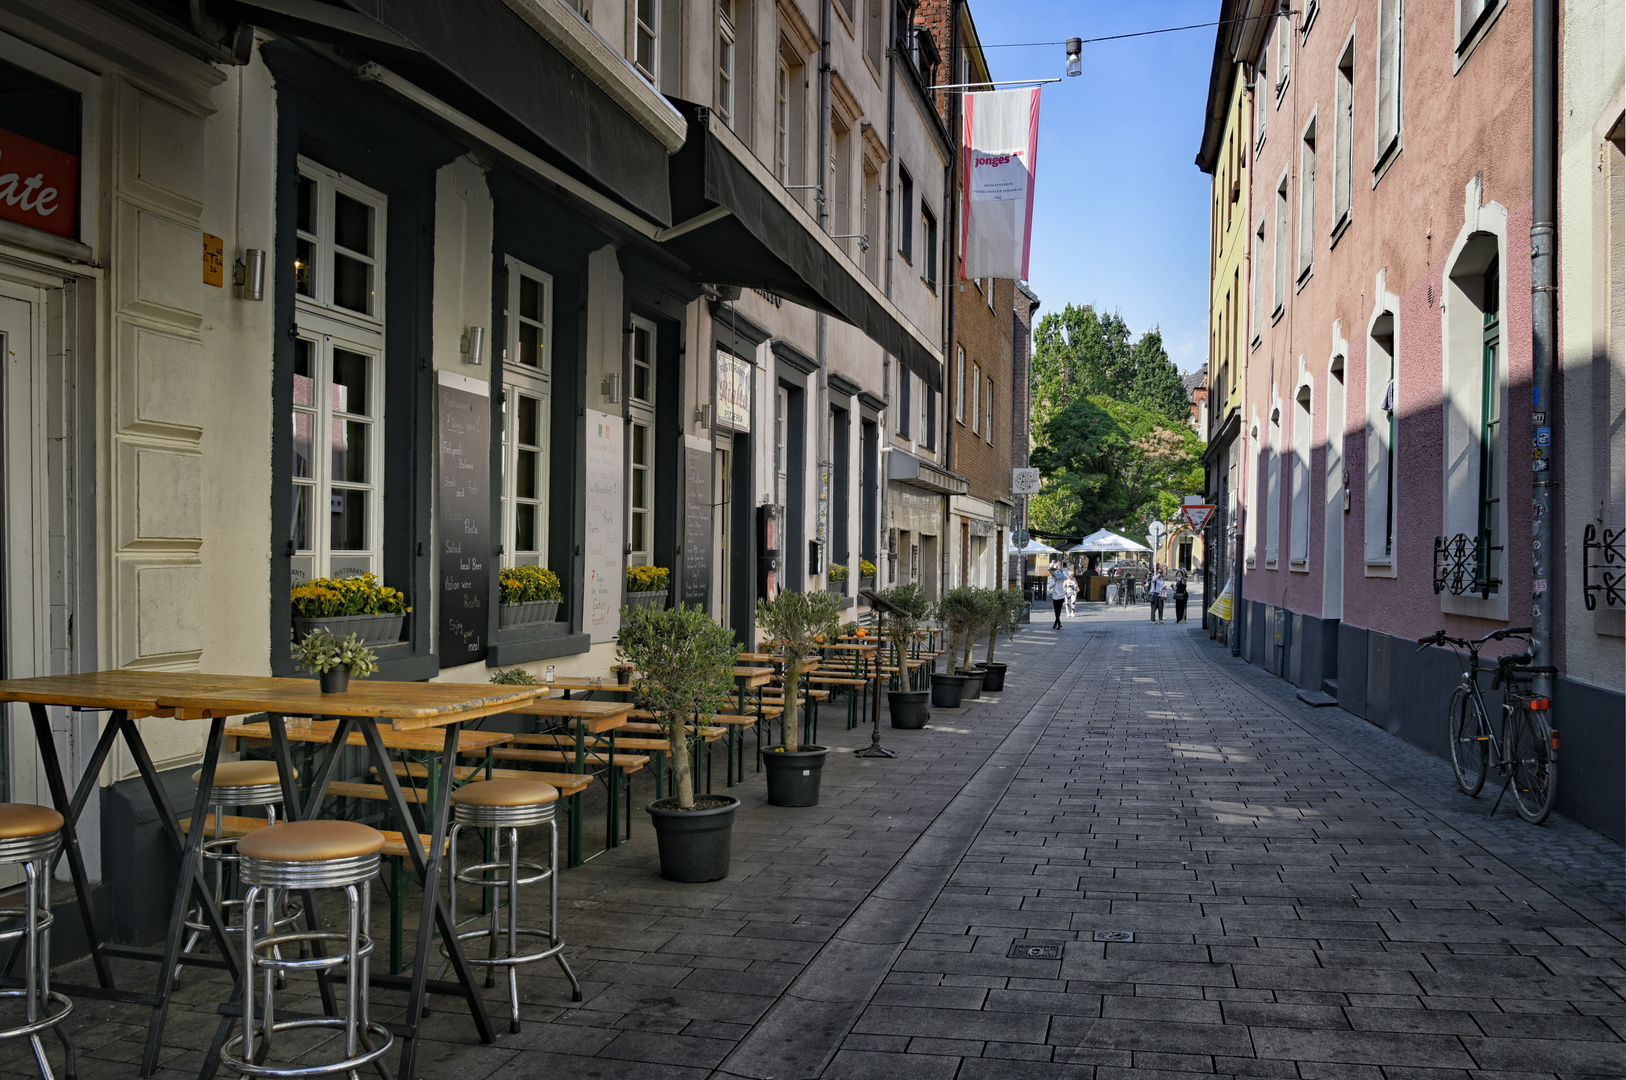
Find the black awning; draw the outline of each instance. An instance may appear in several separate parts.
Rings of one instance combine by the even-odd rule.
[[[780,200],[739,156],[710,130],[709,109],[677,101],[690,122],[689,140],[671,159],[672,214],[679,225],[721,208],[727,215],[664,240],[662,244],[692,266],[696,279],[708,283],[763,289],[856,326],[935,390],[942,390],[941,361],[883,300],[869,281],[829,250],[815,226]]]
[[[341,0],[388,32],[372,42],[346,27],[322,26],[326,20],[300,15],[323,5],[275,0],[243,0],[241,6],[255,22],[326,39],[337,32],[346,48],[387,64],[460,110],[549,159],[637,211],[662,224],[671,222],[666,147],[591,79],[499,0]]]

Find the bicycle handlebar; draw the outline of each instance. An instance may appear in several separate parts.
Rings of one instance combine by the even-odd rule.
[[[1464,648],[1475,648],[1489,641],[1500,641],[1512,637],[1526,636],[1533,632],[1533,628],[1526,627],[1522,628],[1506,628],[1494,631],[1477,640],[1460,639],[1447,636],[1444,630],[1439,630],[1428,637],[1417,639],[1419,646],[1426,648],[1431,645],[1448,644]],[[1530,658],[1526,654],[1525,661]]]

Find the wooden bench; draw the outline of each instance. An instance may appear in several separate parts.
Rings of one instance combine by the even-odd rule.
[[[514,747],[516,748],[494,748],[489,752],[494,759],[572,765],[576,764],[576,755],[572,752]],[[643,755],[616,753],[615,765],[628,775],[643,768],[649,763],[649,758]],[[606,754],[590,753],[585,756],[586,763],[599,766],[609,766],[609,760]],[[463,756],[484,758],[487,751],[465,751]]]
[[[559,791],[561,798],[580,793],[592,786],[592,777],[576,773],[494,768],[490,771],[492,779],[537,781],[550,784]],[[394,762],[393,766],[396,777],[428,780],[428,767],[422,764]],[[453,773],[455,780],[459,782],[486,780],[486,770],[480,766],[456,766]],[[406,797],[412,798],[410,791]]]

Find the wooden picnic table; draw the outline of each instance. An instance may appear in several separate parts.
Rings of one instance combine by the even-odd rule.
[[[410,977],[373,973],[374,986],[408,991],[398,1070],[403,1080],[412,1078],[425,993],[451,993],[464,998],[483,1043],[495,1041],[492,1025],[438,888],[446,835],[449,784],[442,785],[430,811],[431,843],[425,848],[391,764],[383,735],[439,727],[442,772],[448,775],[455,763],[461,722],[512,710],[542,694],[542,687],[376,681],[356,682],[347,694],[322,694],[316,680],[165,672],[113,671],[0,681],[0,702],[28,703],[53,805],[64,817],[62,856],[67,858],[99,985],[61,988],[71,993],[147,1005],[152,1009],[140,1072],[146,1076],[155,1067],[191,902],[198,902],[219,949],[219,957],[188,954],[187,963],[226,969],[237,982],[241,961],[199,870],[204,828],[184,832],[135,721],[148,716],[210,722],[190,819],[203,822],[229,716],[263,712],[283,781],[283,820],[301,820],[320,807],[352,733],[359,733],[385,789],[424,891],[420,928],[438,927],[457,981],[455,989],[446,984],[428,985],[432,931],[420,931]],[[182,854],[165,943],[160,951],[107,945],[88,904],[90,893],[76,829],[116,741],[122,738],[159,813],[160,822]],[[46,708],[54,705],[111,712],[70,799]],[[328,753],[303,804],[296,789],[286,716],[335,717]],[[108,960],[115,957],[157,961],[159,974],[153,994],[116,989]],[[306,893],[304,908],[309,929],[321,927],[314,894]],[[318,982],[325,1011],[334,1016],[335,1003],[328,979]],[[205,1055],[203,1075],[211,1075],[218,1064],[218,1048]],[[220,1019],[222,1034],[233,1021],[236,995]]]

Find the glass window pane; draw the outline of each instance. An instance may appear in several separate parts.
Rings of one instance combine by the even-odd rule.
[[[648,431],[647,427],[640,425],[633,425],[631,432],[632,452],[632,462],[637,465],[647,465],[647,437]]]
[[[366,512],[369,493],[364,491],[341,489],[330,489],[330,545],[333,550],[353,551],[366,549]]]
[[[523,445],[534,446],[540,445],[540,403],[538,399],[524,395],[518,395],[518,442]]]
[[[517,454],[515,484],[516,497],[523,499],[535,499],[539,497],[538,477],[540,456],[538,452],[530,450],[522,450]]]
[[[541,367],[542,340],[540,328],[528,323],[520,322],[518,330],[518,362],[526,366]]]
[[[314,296],[314,283],[312,269],[314,257],[314,245],[310,240],[298,239],[296,243],[296,255],[294,263],[294,281],[296,292],[301,295]]]
[[[517,551],[536,551],[536,520],[538,507],[533,504],[523,504],[516,507],[515,528],[515,546]]]
[[[314,490],[310,485],[296,484],[293,488],[293,497],[291,537],[296,551],[312,550],[311,527],[310,523],[311,505]]]
[[[356,483],[369,483],[368,440],[371,428],[369,423],[336,419],[332,423],[333,436],[332,459],[332,479]]]
[[[305,339],[296,339],[295,344],[294,371],[294,404],[299,406],[314,407],[316,403],[316,396],[314,380],[314,343]]]
[[[309,233],[315,233],[314,214],[314,206],[316,195],[316,184],[311,178],[300,176],[297,183],[296,229]]]
[[[365,314],[371,314],[371,291],[372,267],[366,263],[335,252],[334,263],[333,303],[337,306]]]
[[[634,551],[641,551],[646,548],[645,539],[645,515],[641,513],[631,514],[630,545]]]
[[[632,395],[634,399],[646,402],[650,400],[649,378],[649,369],[642,365],[635,364],[633,368],[633,380]]]
[[[334,208],[334,242],[340,246],[360,254],[371,256],[373,252],[372,231],[372,208],[342,193],[336,193]]]
[[[632,506],[641,508],[648,506],[647,495],[647,470],[635,469],[632,475],[631,496]]]
[[[314,413],[297,410],[293,412],[293,457],[292,476],[302,478],[312,478],[313,456],[313,443],[316,418]]]
[[[519,313],[522,317],[539,322],[543,320],[542,305],[543,283],[530,277],[521,276],[520,285]]]
[[[371,415],[368,382],[372,357],[340,348],[335,348],[333,352],[333,372],[332,407],[335,411],[359,415]]]

